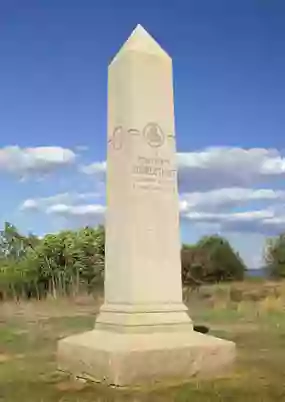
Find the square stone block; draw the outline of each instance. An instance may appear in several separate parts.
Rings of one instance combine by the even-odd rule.
[[[68,372],[74,376],[84,378],[109,385],[124,386],[153,385],[157,383],[170,384],[182,383],[194,377],[205,377],[221,375],[228,373],[235,359],[236,350],[233,342],[192,331],[175,332],[171,333],[162,332],[140,334],[126,333],[117,333],[109,331],[94,330],[60,340],[58,344],[58,369]]]

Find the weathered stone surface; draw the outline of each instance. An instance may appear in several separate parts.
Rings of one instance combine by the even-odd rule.
[[[179,222],[179,201],[178,197],[172,74],[172,60],[142,27],[138,26],[109,66],[108,83],[108,135],[107,180],[106,251],[105,282],[105,299],[97,318],[94,330],[61,340],[58,346],[58,359],[60,368],[78,376],[117,385],[134,385],[152,382],[184,381],[195,375],[215,375],[229,369],[234,359],[236,347],[233,343],[195,332],[186,307],[182,300]]]
[[[144,322],[157,320],[152,315],[159,317],[157,324],[161,324],[161,312],[166,311],[165,317],[166,323],[191,323],[182,300],[179,221],[179,205],[178,201],[172,74],[172,60],[166,53],[142,27],[138,26],[110,64],[108,79],[108,137],[107,170],[106,256],[105,301],[97,321],[101,327],[105,323],[123,326],[131,321],[135,325],[139,325],[140,316]],[[147,316],[138,313],[147,311]]]
[[[126,386],[133,386],[160,383],[166,384],[183,382],[195,377],[203,377],[223,375],[230,369],[235,358],[235,344],[231,342],[210,336],[201,334],[194,331],[188,332],[171,333],[121,334],[105,331],[94,330],[62,340],[59,345],[59,354],[60,368],[77,376],[87,378],[96,382],[103,382],[109,385]]]

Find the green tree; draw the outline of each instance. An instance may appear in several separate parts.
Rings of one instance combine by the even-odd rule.
[[[2,257],[9,258],[20,258],[24,255],[26,248],[25,244],[23,240],[22,236],[20,236],[16,227],[9,222],[5,222],[4,228],[0,233],[0,253]]]
[[[227,240],[219,236],[205,236],[194,246],[182,248],[182,277],[185,283],[189,279],[207,283],[237,280],[242,280],[246,269],[245,265],[238,253],[235,252]]]
[[[285,234],[281,234],[277,237],[267,239],[265,249],[265,258],[266,268],[268,272],[270,277],[276,279],[285,278]]]
[[[48,234],[33,248],[33,252],[30,256],[37,268],[39,275],[40,288],[44,292],[48,292],[55,298],[66,295],[79,293],[82,287],[91,292],[94,286],[102,283],[104,268],[104,248],[105,236],[104,227],[94,228],[87,227],[76,231],[67,230],[54,234]]]
[[[239,254],[234,251],[228,240],[218,235],[212,236],[205,236],[198,242],[197,247],[202,251],[206,253],[208,257],[208,263],[205,270],[203,279],[208,282],[216,282],[238,280],[242,280],[246,271],[246,267]]]
[[[27,238],[19,233],[16,227],[8,222],[5,222],[3,230],[0,233],[0,296],[3,298],[12,298],[17,299],[31,293],[28,289],[30,283],[35,283],[31,276],[34,273],[27,259],[27,255],[30,248],[29,241],[35,241],[35,236],[29,235]]]
[[[75,295],[82,291],[90,291],[103,284],[105,248],[105,231],[103,225],[96,228],[87,227],[76,230],[65,230],[55,234],[48,234],[41,239],[31,233],[24,237],[13,224],[6,222],[3,229],[0,233],[0,298],[5,298],[34,297],[41,298],[49,294],[55,298],[71,294]]]
[[[205,272],[208,261],[208,255],[204,252],[196,245],[189,245],[183,244],[181,251],[182,278],[183,285],[187,285],[194,286],[198,285],[198,286],[202,284],[201,280],[203,277],[203,272]]]
[[[87,285],[89,291],[94,287],[102,286],[104,277],[105,251],[105,230],[103,226],[99,226],[99,227],[95,229],[90,227],[86,227],[78,231],[78,243],[79,257],[78,262],[81,266],[82,278],[86,281]]]

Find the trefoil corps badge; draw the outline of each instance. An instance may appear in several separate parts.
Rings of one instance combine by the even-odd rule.
[[[165,138],[165,136],[160,126],[156,123],[148,123],[145,127],[143,131],[143,135],[146,140],[151,147],[157,148],[163,145]]]
[[[124,136],[123,127],[121,126],[119,126],[115,128],[113,132],[112,137],[110,140],[112,146],[114,150],[119,150],[121,149],[123,145]]]

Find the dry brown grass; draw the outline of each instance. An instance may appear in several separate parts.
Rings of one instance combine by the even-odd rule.
[[[285,284],[269,282],[246,282],[240,283],[202,287],[199,292],[188,292],[187,301],[194,323],[208,325],[212,334],[236,341],[238,351],[236,370],[230,378],[204,382],[193,381],[183,386],[165,390],[146,390],[139,392],[118,391],[84,383],[74,382],[56,371],[55,353],[56,343],[58,339],[67,335],[92,328],[100,301],[85,296],[75,300],[49,300],[42,302],[10,303],[0,304],[0,399],[6,402],[75,401],[87,402],[112,401],[120,402],[171,401],[239,401],[243,402],[278,401],[285,401],[285,388],[284,384],[285,368]]]

